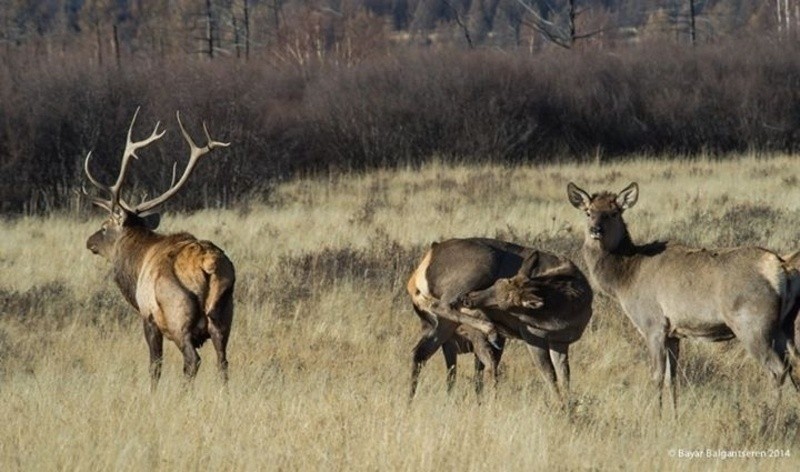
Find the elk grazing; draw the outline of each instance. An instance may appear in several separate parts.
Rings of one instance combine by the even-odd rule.
[[[210,338],[214,346],[222,379],[226,381],[228,364],[226,351],[233,315],[234,266],[221,249],[208,241],[199,240],[188,233],[165,235],[154,232],[161,218],[155,211],[182,188],[200,158],[214,149],[230,145],[212,140],[204,123],[207,145],[198,147],[186,132],[177,114],[179,127],[190,148],[190,158],[181,178],[160,196],[132,206],[119,196],[131,157],[138,158],[137,151],[162,137],[165,131],[158,132],[158,122],[151,135],[142,141],[132,141],[131,136],[138,112],[138,108],[131,122],[117,180],[111,187],[101,184],[89,171],[90,151],[85,160],[85,171],[90,183],[108,195],[108,199],[90,196],[92,203],[106,210],[109,215],[99,230],[87,239],[87,248],[111,262],[115,281],[123,296],[141,315],[150,354],[151,389],[155,388],[161,375],[163,336],[174,342],[183,354],[185,376],[193,379],[201,361],[196,349]]]
[[[409,280],[408,289],[415,310],[430,318],[433,327],[417,344],[413,352],[412,385],[415,381],[422,363],[450,338],[460,325],[466,325],[478,331],[489,342],[494,342],[499,334],[525,341],[536,365],[553,391],[566,401],[569,387],[568,346],[580,338],[591,317],[592,290],[587,280],[576,266],[566,259],[541,251],[493,239],[470,238],[449,240],[433,244]],[[518,284],[514,294],[505,300],[499,300],[500,290],[509,284]]]
[[[680,338],[695,337],[713,341],[720,341],[739,338],[746,349],[769,373],[779,390],[790,367],[784,356],[791,335],[784,328],[800,285],[797,273],[788,270],[783,261],[774,253],[758,247],[742,247],[723,249],[697,249],[670,243],[634,244],[622,216],[624,211],[634,206],[638,198],[638,186],[634,182],[618,194],[603,192],[591,194],[570,183],[567,189],[569,202],[587,216],[583,253],[593,284],[620,302],[623,310],[645,339],[649,351],[652,377],[657,390],[660,412],[665,378],[668,373],[674,413],[677,412],[677,372]]]

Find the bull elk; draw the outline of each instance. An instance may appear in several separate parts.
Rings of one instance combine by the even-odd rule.
[[[591,195],[570,182],[567,189],[569,200],[574,207],[585,213],[587,223],[582,252],[594,284],[619,302],[623,310],[645,339],[649,352],[652,378],[658,391],[659,411],[662,405],[662,393],[666,376],[672,397],[673,413],[677,412],[677,372],[680,338],[694,337],[712,341],[720,341],[739,338],[746,349],[770,375],[779,391],[791,366],[784,356],[791,335],[785,328],[790,324],[789,315],[800,286],[797,272],[788,270],[782,259],[772,252],[758,247],[741,247],[722,249],[698,249],[670,243],[634,244],[623,217],[623,212],[634,206],[638,199],[638,184],[632,183],[618,194],[605,191]]]
[[[90,197],[93,204],[106,210],[109,214],[100,229],[89,237],[86,244],[88,249],[111,262],[115,281],[123,296],[141,315],[150,355],[151,390],[155,388],[161,375],[164,337],[174,342],[184,355],[184,375],[193,379],[199,367],[200,358],[196,350],[210,337],[216,352],[222,380],[227,380],[228,363],[226,351],[233,315],[234,266],[221,249],[209,241],[200,240],[187,233],[164,235],[155,232],[160,219],[157,209],[172,197],[182,188],[201,157],[213,150],[230,144],[212,140],[204,123],[207,144],[202,147],[196,145],[183,126],[177,113],[178,126],[190,148],[189,161],[180,179],[161,195],[132,206],[120,197],[120,193],[131,158],[138,158],[137,151],[162,137],[166,131],[158,132],[159,122],[148,138],[134,142],[131,137],[138,112],[138,108],[131,122],[118,176],[114,185],[106,186],[93,177],[89,169],[91,152],[87,154],[84,165],[87,178],[98,189],[107,194],[108,198]]]
[[[450,240],[433,244],[409,280],[408,289],[415,310],[429,317],[434,327],[414,346],[412,384],[416,380],[421,364],[451,337],[461,324],[477,330],[490,342],[499,334],[525,341],[536,365],[553,391],[566,401],[570,377],[568,351],[569,345],[580,338],[591,317],[592,290],[587,280],[577,267],[566,259],[527,247],[492,239],[471,238]],[[519,286],[509,300],[500,300],[498,289],[506,285],[505,279],[511,279]],[[486,290],[495,295],[486,296]]]

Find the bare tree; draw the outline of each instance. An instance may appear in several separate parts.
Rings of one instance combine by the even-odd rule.
[[[565,11],[556,11],[550,4],[545,2],[547,11],[544,15],[541,11],[531,5],[530,0],[516,0],[528,13],[530,19],[525,19],[521,22],[530,27],[541,34],[550,42],[566,49],[571,49],[578,40],[588,38],[604,32],[607,28],[602,28],[583,33],[577,33],[576,20],[580,14],[587,10],[577,10],[576,0],[567,0]]]

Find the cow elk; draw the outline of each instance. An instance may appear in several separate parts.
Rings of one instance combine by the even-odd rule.
[[[100,229],[87,239],[87,248],[111,262],[115,281],[123,296],[141,315],[150,354],[151,389],[155,389],[161,374],[164,337],[174,342],[183,354],[185,376],[193,379],[201,361],[196,349],[210,338],[214,346],[222,379],[226,381],[228,364],[226,351],[233,315],[234,266],[221,249],[208,241],[200,240],[187,233],[164,235],[154,232],[160,219],[156,210],[182,188],[201,157],[216,149],[230,144],[212,140],[204,123],[207,144],[201,148],[195,144],[182,125],[179,113],[177,119],[183,136],[190,148],[189,161],[180,179],[161,195],[133,206],[121,198],[120,193],[131,158],[138,158],[137,151],[162,137],[165,131],[159,132],[157,123],[151,135],[142,141],[133,141],[131,137],[138,112],[138,108],[131,122],[117,180],[111,187],[102,184],[89,172],[90,152],[85,158],[85,171],[90,183],[106,194],[108,198],[91,197],[91,202],[109,212]]]
[[[569,202],[586,215],[586,232],[582,251],[591,278],[596,287],[618,300],[623,310],[645,339],[649,351],[652,377],[657,390],[660,413],[665,377],[671,390],[673,413],[677,414],[677,378],[680,338],[691,337],[712,341],[720,341],[739,338],[746,349],[770,375],[779,390],[790,368],[785,356],[792,334],[786,327],[791,325],[791,308],[800,289],[800,278],[775,253],[756,247],[741,247],[722,249],[702,249],[662,242],[640,245],[633,243],[622,214],[638,201],[638,186],[634,182],[618,194],[607,192],[591,194],[570,183],[567,189]]]
[[[433,244],[409,280],[408,289],[415,310],[431,319],[433,328],[424,335],[413,350],[413,384],[422,364],[440,346],[447,342],[460,326],[466,325],[482,334],[488,342],[494,342],[500,335],[525,340],[534,361],[548,384],[563,402],[567,400],[570,378],[568,352],[569,345],[580,338],[591,317],[593,293],[588,281],[576,266],[566,259],[541,251],[493,239],[470,238],[449,240]],[[507,297],[500,301],[500,290],[515,285],[517,290],[503,292]]]

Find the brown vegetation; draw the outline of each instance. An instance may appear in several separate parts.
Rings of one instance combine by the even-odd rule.
[[[558,160],[610,160],[636,153],[660,155],[720,154],[745,151],[788,152],[797,149],[800,67],[798,42],[776,44],[768,39],[699,46],[691,50],[663,43],[648,43],[626,48],[542,53],[533,57],[518,52],[441,50],[409,51],[366,59],[353,65],[317,60],[298,66],[278,66],[266,61],[133,59],[118,67],[93,65],[78,55],[41,61],[19,59],[0,65],[0,211],[7,212],[40,212],[79,204],[73,192],[82,182],[81,158],[91,149],[100,155],[116,155],[122,144],[108,136],[123,127],[135,106],[143,105],[144,118],[155,121],[181,109],[189,115],[207,117],[218,132],[239,143],[209,174],[201,191],[176,198],[182,207],[224,206],[269,191],[278,182],[296,175],[415,164],[438,158],[463,162],[543,163]],[[138,169],[129,178],[134,189],[166,187],[173,157],[155,151],[152,167]],[[167,135],[168,149],[177,146],[178,137]]]

